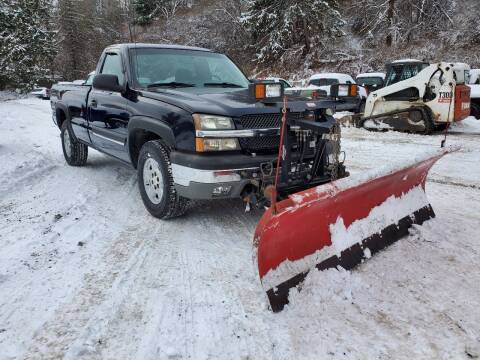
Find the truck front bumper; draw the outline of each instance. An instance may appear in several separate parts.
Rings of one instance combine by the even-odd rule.
[[[259,185],[258,184],[264,176],[261,170],[262,164],[272,163],[277,156],[271,155],[252,156],[241,154],[212,154],[204,155],[175,152],[171,152],[172,174],[176,190],[180,196],[191,199],[208,199],[231,198],[240,198],[243,191],[249,184]]]

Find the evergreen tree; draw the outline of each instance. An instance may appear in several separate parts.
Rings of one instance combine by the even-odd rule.
[[[246,25],[252,35],[257,51],[257,57],[260,62],[275,61],[290,53],[294,53],[304,58],[308,55],[317,55],[327,48],[330,42],[343,34],[341,28],[345,24],[338,10],[337,0],[254,0],[249,3],[245,19]]]
[[[133,0],[133,7],[135,14],[135,22],[140,25],[149,25],[155,18],[162,17],[167,19],[174,16],[179,8],[192,5],[192,0]]]
[[[100,55],[106,46],[125,41],[127,37],[126,9],[122,8],[120,1],[90,0],[58,0],[57,19],[57,24],[59,28],[57,39],[59,46],[59,52],[55,64],[56,69],[60,72],[65,80],[83,79],[90,71],[94,70]]]
[[[0,89],[10,86],[26,89],[33,87],[37,82],[48,74],[50,64],[55,54],[54,32],[49,29],[51,5],[50,0],[2,0],[0,8]]]

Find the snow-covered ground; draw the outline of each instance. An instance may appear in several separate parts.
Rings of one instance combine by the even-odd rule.
[[[480,122],[470,119],[454,129],[446,142],[463,146],[461,151],[444,157],[432,170],[427,185],[428,196],[437,214],[437,218],[413,229],[410,236],[375,256],[352,272],[331,270],[310,273],[301,292],[293,291],[290,304],[279,314],[270,313],[252,261],[251,240],[260,212],[245,214],[240,200],[198,203],[185,217],[171,221],[157,221],[144,210],[137,188],[136,173],[131,169],[95,151],[90,151],[88,165],[82,169],[66,166],[61,150],[58,130],[51,121],[49,102],[33,99],[0,102],[0,359],[374,359],[460,359],[480,356],[480,236]],[[354,173],[404,159],[439,146],[442,135],[425,136],[396,133],[373,133],[353,128],[343,129],[343,148],[347,153],[347,168]]]

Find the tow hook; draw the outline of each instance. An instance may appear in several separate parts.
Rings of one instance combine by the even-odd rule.
[[[260,164],[260,170],[263,177],[268,177],[273,175],[274,168],[273,161],[271,162],[265,162]]]
[[[242,192],[241,197],[245,204],[245,212],[250,212],[251,210],[251,206],[257,206],[258,202],[258,198],[256,194],[256,190],[258,189],[254,184],[250,184],[246,186]]]

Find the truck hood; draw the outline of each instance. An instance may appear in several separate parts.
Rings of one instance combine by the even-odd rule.
[[[140,95],[148,98],[165,102],[183,109],[192,113],[205,113],[235,117],[249,114],[268,113],[278,113],[282,106],[281,102],[274,103],[258,102],[250,96],[248,89],[203,88],[196,89],[192,88],[188,88],[180,90],[168,89],[163,89],[156,91],[143,91]],[[292,112],[301,112],[318,108],[331,107],[321,101],[303,100],[293,100],[288,103],[289,110]]]

